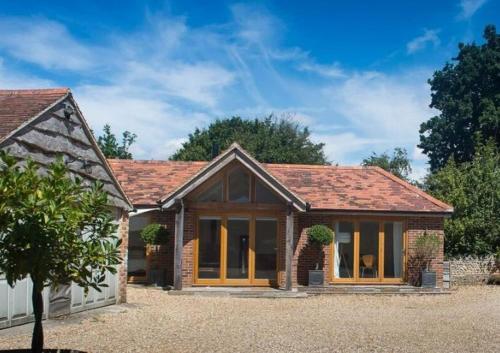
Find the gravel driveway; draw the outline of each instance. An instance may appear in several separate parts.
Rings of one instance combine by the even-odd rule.
[[[173,296],[159,290],[136,288],[129,288],[129,304],[115,307],[111,312],[97,311],[80,320],[71,320],[59,325],[50,325],[46,330],[46,342],[48,347],[71,348],[96,352],[334,352],[362,352],[371,351],[404,352],[500,352],[500,287],[462,287],[450,295],[428,296],[368,296],[364,295],[322,296],[303,299],[256,299]],[[0,348],[29,347],[31,337],[25,333],[17,334],[0,330]]]

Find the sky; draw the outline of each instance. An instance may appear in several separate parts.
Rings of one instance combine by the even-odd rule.
[[[457,54],[460,41],[482,43],[482,32],[486,24],[500,25],[500,0],[408,1],[262,1],[248,2],[214,1],[0,1],[0,88],[70,87],[85,117],[98,136],[107,122],[118,136],[125,129],[139,135],[131,150],[135,159],[165,159],[178,149],[196,127],[205,128],[215,119],[236,116],[258,118],[273,114],[291,119],[309,128],[313,142],[324,142],[328,161],[342,165],[357,165],[372,153],[390,152],[397,146],[406,148],[412,161],[414,178],[421,178],[427,171],[427,159],[418,148],[420,124],[438,113],[429,108],[431,90],[426,81]]]

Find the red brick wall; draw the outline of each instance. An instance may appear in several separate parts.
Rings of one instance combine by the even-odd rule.
[[[118,303],[125,303],[127,299],[127,261],[128,245],[129,223],[129,216],[127,211],[122,210],[121,212],[119,224],[118,229],[118,234],[122,241],[120,248],[120,255],[123,260],[119,267],[118,271],[119,281],[119,294]]]
[[[330,255],[331,247],[328,246],[324,248],[322,253],[316,248],[308,245],[307,236],[307,231],[312,225],[323,224],[331,228],[332,228],[334,219],[331,215],[311,214],[295,214],[295,237],[294,242],[295,246],[294,253],[292,271],[292,282],[293,286],[308,284],[308,271],[314,269],[317,262],[319,262],[319,268],[324,270],[325,276],[325,281],[327,281],[329,277]]]
[[[432,269],[436,271],[437,279],[437,286],[441,288],[443,287],[443,271],[444,249],[444,219],[439,217],[410,217],[407,219],[408,235],[408,256],[409,258],[414,250],[415,241],[419,235],[423,234],[426,230],[429,233],[435,233],[441,237],[441,246],[438,254],[435,260],[432,261]],[[408,268],[408,273],[416,270],[412,268]]]

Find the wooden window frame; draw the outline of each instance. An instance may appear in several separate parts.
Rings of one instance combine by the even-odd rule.
[[[335,217],[333,224],[333,230],[338,222],[351,222],[354,226],[354,249],[353,278],[334,278],[335,241],[330,244],[329,248],[330,252],[329,261],[329,275],[327,276],[330,284],[403,284],[407,282],[408,242],[408,227],[406,218],[396,217],[361,216],[359,217]],[[360,235],[360,222],[377,222],[379,227],[378,237],[378,278],[360,278],[359,273],[359,257]],[[390,222],[401,222],[403,225],[403,250],[402,273],[401,278],[384,278],[384,255],[385,235],[384,228],[385,224]]]

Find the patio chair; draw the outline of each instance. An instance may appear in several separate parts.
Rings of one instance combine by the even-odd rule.
[[[360,264],[361,272],[361,277],[364,277],[365,270],[370,270],[372,274],[374,277],[378,277],[378,273],[376,268],[375,266],[376,256],[374,255],[362,255],[361,258],[361,266]]]

